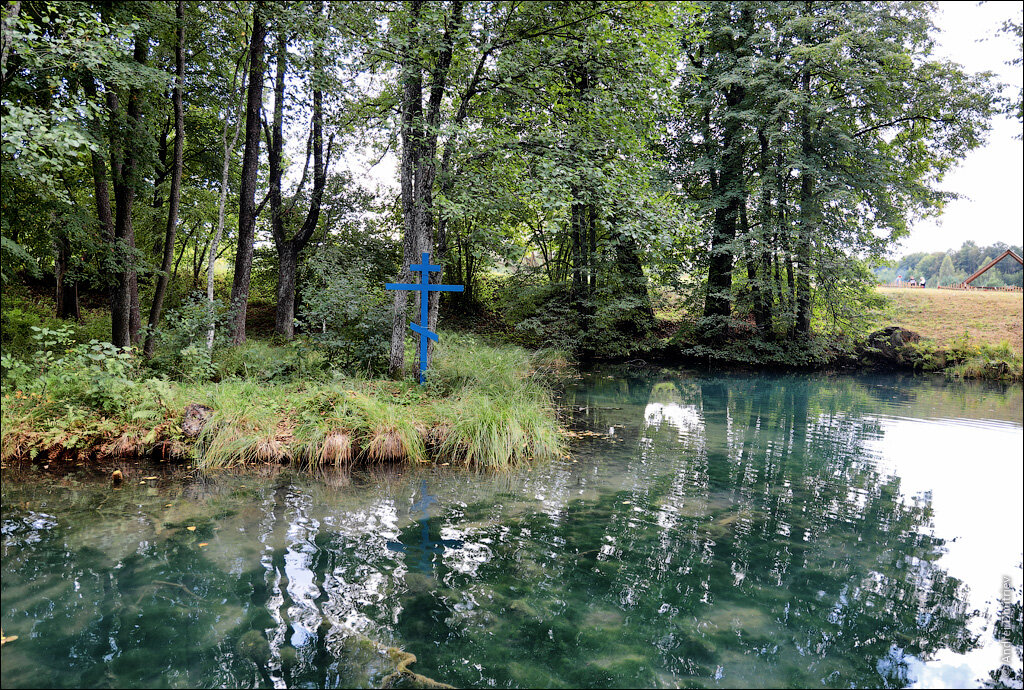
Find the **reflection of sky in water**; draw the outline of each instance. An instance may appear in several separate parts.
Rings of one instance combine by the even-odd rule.
[[[887,417],[881,419],[885,436],[871,445],[879,458],[878,465],[900,477],[902,493],[908,497],[929,495],[935,535],[946,539],[945,552],[936,563],[969,587],[969,607],[998,617],[1003,576],[1010,576],[1015,587],[1021,586],[1022,545],[1024,541],[1022,456],[1024,445],[1024,429],[1019,425],[981,420],[927,420]],[[989,643],[962,655],[944,648],[931,660],[908,659],[912,686],[927,688],[952,688],[969,686],[974,678],[985,677],[988,671],[998,666],[1003,647],[992,639],[991,623],[975,618],[973,631]]]
[[[689,435],[699,435],[703,429],[703,420],[696,405],[683,405],[675,403],[667,403],[653,402],[646,405],[644,412],[645,423],[649,426],[659,427],[663,423],[672,424],[679,432],[680,436]]]
[[[882,416],[880,437],[864,442],[877,470],[899,477],[903,498],[928,503],[933,511],[929,532],[945,541],[944,552],[934,564],[967,585],[968,607],[984,614],[970,619],[971,632],[980,636],[981,644],[963,655],[945,647],[924,661],[893,646],[888,656],[878,660],[877,671],[894,685],[925,688],[968,688],[1000,666],[1004,646],[993,637],[992,623],[999,614],[1003,575],[1010,576],[1018,591],[1024,575],[1021,568],[1024,527],[1021,512],[1024,501],[1024,429],[1020,424],[999,420],[975,419],[923,419],[899,416]],[[670,402],[649,402],[644,409],[645,428],[658,431],[664,423],[676,428],[680,439],[700,440],[706,429],[700,406]],[[678,507],[670,499],[663,504],[656,520],[663,529],[675,526]],[[851,486],[845,504],[864,508],[868,495]],[[847,604],[845,595],[840,594],[833,620]],[[653,438],[641,436],[641,453],[651,448]],[[827,426],[835,423],[823,416],[816,422]],[[725,424],[731,426],[731,419],[726,409]],[[782,524],[779,533],[787,534],[788,526]]]

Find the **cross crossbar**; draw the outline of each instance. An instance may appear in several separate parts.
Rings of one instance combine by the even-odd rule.
[[[419,283],[404,284],[398,283],[385,283],[386,290],[405,290],[416,291],[420,293],[420,314],[421,320],[419,324],[411,322],[409,327],[420,336],[420,384],[425,383],[425,376],[427,365],[428,339],[438,343],[438,335],[428,329],[428,314],[429,292],[463,292],[464,286],[458,285],[430,284],[429,272],[438,272],[442,270],[441,266],[431,264],[429,260],[429,252],[423,252],[421,256],[421,264],[410,264],[410,272],[421,272],[421,279]]]

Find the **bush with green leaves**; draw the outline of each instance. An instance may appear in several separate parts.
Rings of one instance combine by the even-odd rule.
[[[326,379],[329,366],[328,359],[322,350],[301,337],[280,345],[274,345],[265,341],[249,340],[240,345],[218,349],[214,354],[213,366],[216,372],[214,377],[221,380],[236,379],[270,383],[281,383],[295,380],[314,381]]]
[[[26,396],[35,396],[42,400],[59,400],[107,413],[116,413],[124,410],[130,398],[129,392],[135,387],[138,365],[131,348],[118,348],[110,343],[94,340],[73,346],[73,330],[68,325],[54,329],[33,326],[33,339],[37,345],[36,354],[28,360],[22,360],[12,355],[3,355],[2,360],[5,389],[9,387]]]
[[[384,366],[390,345],[391,319],[388,296],[381,284],[371,283],[361,265],[353,265],[343,261],[337,248],[328,245],[307,260],[309,277],[303,286],[302,301],[299,310],[299,322],[308,337],[327,351],[333,367],[346,370],[378,370]]]
[[[228,333],[226,326],[232,318],[233,311],[220,302],[210,303],[202,294],[193,294],[182,303],[180,307],[168,311],[157,333],[158,350],[149,363],[150,369],[173,378],[188,381],[207,381],[216,374],[207,340],[211,316],[215,327],[214,349],[227,345]]]

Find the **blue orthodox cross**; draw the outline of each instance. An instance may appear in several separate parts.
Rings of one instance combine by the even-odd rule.
[[[437,334],[428,329],[428,299],[430,291],[439,291],[462,292],[465,287],[460,285],[429,284],[429,272],[440,271],[442,266],[429,264],[429,252],[422,252],[421,264],[414,264],[409,267],[411,272],[421,272],[421,283],[407,284],[386,283],[385,287],[389,290],[414,290],[420,292],[421,324],[410,322],[410,328],[420,336],[420,384],[425,383],[425,374],[427,366],[428,339],[438,342]]]

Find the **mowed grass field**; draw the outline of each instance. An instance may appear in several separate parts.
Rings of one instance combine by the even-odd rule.
[[[887,297],[891,305],[890,315],[878,326],[899,325],[942,344],[947,344],[967,331],[972,344],[998,344],[1005,339],[1017,353],[1024,352],[1024,293],[1017,292],[940,290],[932,288],[906,288],[878,287],[878,292]]]

